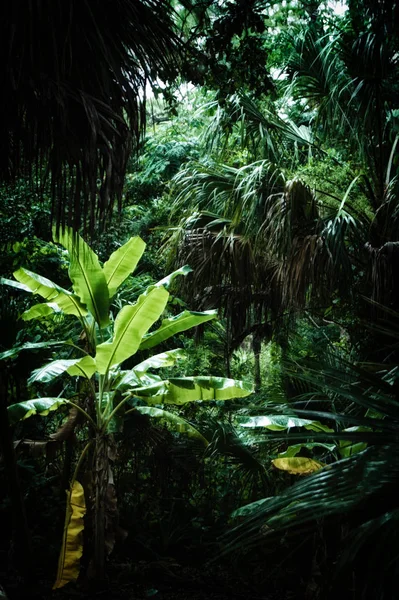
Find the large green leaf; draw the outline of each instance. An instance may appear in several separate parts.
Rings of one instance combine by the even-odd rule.
[[[48,279],[23,268],[21,268],[14,272],[14,276],[16,280],[26,287],[33,293],[41,296],[50,303],[55,304],[66,314],[74,315],[80,317],[87,314],[87,310],[82,304],[79,297],[64,289]]]
[[[187,377],[183,378],[175,378],[163,381],[152,385],[139,388],[132,390],[132,395],[145,398],[147,402],[154,404],[172,404],[181,405],[192,401],[213,400],[225,400],[246,397],[254,391],[252,385],[242,381],[218,377]]]
[[[346,458],[366,449],[367,447],[367,442],[361,442],[355,443],[350,440],[341,440],[338,448],[340,455],[344,458]],[[368,432],[372,431],[372,427],[358,426],[347,428],[343,430],[346,432]]]
[[[197,312],[185,311],[174,317],[171,317],[163,320],[160,328],[146,335],[140,346],[140,350],[148,349],[164,341],[174,335],[208,321],[217,317],[217,310],[209,310],[202,312]]]
[[[62,405],[68,403],[68,400],[56,397],[46,397],[44,398],[34,399],[13,404],[8,407],[8,415],[10,424],[12,425],[21,420],[25,420],[31,416],[36,415],[46,416],[51,411],[55,410]]]
[[[59,345],[68,344],[68,342],[60,341],[49,341],[45,342],[31,343],[29,342],[23,345],[14,347],[1,353],[0,354],[0,361],[7,358],[11,358],[19,354],[23,350],[33,350],[51,347],[52,346]]]
[[[88,355],[86,355],[79,359],[67,369],[67,373],[72,376],[82,376],[90,379],[96,371],[97,367],[96,362],[94,358]]]
[[[33,306],[22,314],[22,320],[28,321],[37,318],[44,318],[58,312],[62,312],[62,311],[58,304],[51,302],[47,303],[40,303]]]
[[[135,407],[137,412],[153,417],[163,419],[173,428],[180,433],[184,433],[193,438],[200,440],[206,446],[208,446],[209,442],[200,432],[184,419],[168,411],[154,407]]]
[[[165,307],[168,300],[169,294],[163,287],[153,287],[143,294],[142,294],[134,305],[126,306],[121,309],[115,321],[113,340],[99,345],[97,348],[96,360],[99,373],[104,374],[114,365],[119,364],[134,354],[140,346],[143,336],[153,324],[161,315]]]
[[[140,387],[151,385],[159,382],[163,380],[160,377],[154,374],[150,373],[136,373],[134,369],[129,371],[120,371],[117,378],[114,381],[113,386],[117,389],[121,391],[125,391],[133,387]]]
[[[174,366],[179,359],[186,359],[187,357],[185,351],[182,349],[178,348],[155,355],[151,357],[140,363],[133,368],[134,372],[138,374],[145,373],[149,369],[154,368],[158,369],[160,368]]]
[[[312,450],[315,448],[323,448],[330,452],[334,452],[337,448],[336,444],[331,444],[315,442],[310,442],[308,443],[304,443],[296,444],[288,446],[287,450],[278,454],[278,458],[285,458],[294,457],[303,449]]]
[[[133,237],[121,247],[115,251],[104,265],[103,269],[108,287],[109,293],[109,297],[112,298],[121,284],[134,270],[144,251],[146,244],[140,237]]]
[[[287,430],[294,427],[305,427],[305,429],[313,431],[319,431],[332,432],[332,429],[318,421],[313,421],[292,416],[280,415],[264,415],[260,416],[243,417],[239,419],[241,427],[256,428],[263,427],[273,431],[278,431]]]
[[[61,359],[53,361],[34,371],[28,381],[29,385],[36,382],[49,382],[63,373],[67,372],[71,375],[85,376],[90,378],[96,369],[96,364],[94,360],[91,356],[86,356],[76,359]]]
[[[105,275],[101,267],[97,256],[81,237],[70,228],[67,227],[58,231],[54,230],[53,236],[55,241],[59,243],[67,249],[70,257],[69,275],[75,292],[94,317],[98,325],[102,328],[109,324],[109,293]]]

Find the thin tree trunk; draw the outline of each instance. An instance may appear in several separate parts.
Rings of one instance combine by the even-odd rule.
[[[9,489],[13,519],[13,528],[15,539],[15,544],[16,566],[25,580],[31,582],[34,577],[33,571],[32,560],[33,555],[31,537],[26,514],[18,473],[18,469],[8,417],[7,404],[7,388],[4,378],[4,374],[0,372],[0,442]]]
[[[106,497],[108,482],[108,445],[106,436],[98,434],[96,439],[95,458],[95,501],[94,524],[94,574],[96,585],[104,581],[105,575],[105,511]]]
[[[261,346],[261,340],[255,333],[253,336],[252,347],[254,355],[254,375],[255,391],[260,391],[262,383],[261,378],[261,368],[260,364]]]

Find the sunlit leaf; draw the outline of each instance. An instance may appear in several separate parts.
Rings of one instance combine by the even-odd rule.
[[[64,289],[45,277],[39,275],[23,268],[21,268],[14,272],[14,277],[25,286],[33,293],[41,296],[52,304],[57,304],[60,309],[66,314],[74,315],[80,317],[85,316],[87,312],[86,308],[78,296]]]
[[[332,432],[332,429],[318,421],[314,421],[307,419],[302,419],[297,417],[284,415],[263,415],[259,416],[244,417],[239,419],[241,427],[255,428],[262,427],[274,431],[280,431],[287,430],[294,427],[303,427],[308,430],[315,431],[319,431]]]
[[[109,292],[109,297],[112,298],[121,284],[135,269],[144,251],[146,244],[140,237],[132,237],[121,247],[116,250],[104,264],[103,269]]]
[[[22,320],[28,321],[37,318],[43,318],[47,317],[56,313],[62,312],[62,310],[58,304],[54,302],[54,303],[48,302],[50,303],[43,303],[37,304],[33,306],[22,314]]]
[[[114,365],[119,364],[134,354],[138,349],[142,340],[143,336],[153,324],[161,315],[166,305],[169,294],[163,287],[153,287],[148,291],[141,295],[135,304],[123,307],[116,317],[114,328],[114,334],[112,342],[106,342],[97,346],[96,360],[99,373],[104,374]]]
[[[7,285],[26,292],[32,292],[31,288],[17,281],[11,280],[4,278],[0,278],[0,284]]]
[[[145,398],[147,402],[154,404],[172,404],[181,405],[193,401],[216,400],[225,400],[245,397],[249,395],[253,392],[253,386],[248,383],[220,377],[187,377],[183,378],[175,378],[167,380],[151,385],[132,390],[132,395]]]
[[[190,273],[194,271],[193,270],[189,265],[184,265],[159,281],[156,285],[158,286],[163,285],[167,290],[171,284],[176,277],[181,276],[186,276]]]
[[[67,374],[74,376],[83,376],[90,379],[95,372],[97,367],[95,361],[93,357],[87,355],[79,359],[67,369]]]
[[[68,226],[63,229],[53,230],[54,241],[59,243],[68,250],[70,259],[69,274],[75,292],[91,313],[100,327],[106,327],[109,323],[109,294],[105,276],[100,264],[97,256],[81,237]]]
[[[162,381],[161,377],[152,373],[145,372],[143,373],[136,373],[134,369],[129,371],[120,371],[117,377],[114,381],[115,388],[124,391],[130,388],[135,387],[141,387],[155,384]]]
[[[178,360],[185,359],[187,358],[185,351],[179,348],[172,350],[152,356],[141,363],[135,366],[133,370],[138,374],[144,373],[149,369],[154,368],[158,369],[159,368],[174,366]]]
[[[141,350],[151,348],[176,334],[194,327],[217,317],[217,310],[208,310],[210,311],[196,312],[185,311],[174,317],[171,317],[163,320],[159,329],[146,335],[143,340],[140,346]]]
[[[33,371],[28,381],[29,385],[36,382],[49,382],[63,373],[67,372],[71,375],[78,375],[91,377],[95,370],[95,362],[93,358],[85,355],[83,358],[71,359],[61,359],[50,362],[40,368]]]

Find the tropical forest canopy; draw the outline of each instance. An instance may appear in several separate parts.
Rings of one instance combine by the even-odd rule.
[[[312,598],[391,599],[398,570],[399,393],[399,3],[395,0],[349,0],[345,2],[302,0],[71,1],[38,0],[27,4],[17,1],[1,7],[0,48],[4,66],[1,127],[3,144],[0,156],[1,285],[0,510],[0,582],[11,599],[28,589],[39,598],[107,591],[110,597],[207,598]]]

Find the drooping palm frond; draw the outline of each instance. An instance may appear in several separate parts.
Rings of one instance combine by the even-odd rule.
[[[315,127],[329,123],[333,123],[343,131],[347,131],[352,126],[344,109],[345,103],[349,101],[350,93],[347,89],[350,79],[343,66],[337,47],[339,43],[339,35],[329,36],[331,35],[320,36],[311,28],[297,30],[290,38],[291,42],[291,53],[287,62],[286,70],[290,81],[286,91],[286,96],[306,100],[309,108],[314,112]],[[323,133],[328,136],[328,127]]]
[[[217,109],[204,134],[204,141],[209,150],[223,157],[231,136],[235,133],[242,148],[250,149],[254,160],[267,160],[279,164],[286,163],[293,164],[298,157],[298,148],[305,147],[307,152],[309,147],[322,151],[315,142],[313,134],[310,128],[303,125],[298,126],[290,119],[281,117],[274,106],[270,103],[260,109],[254,100],[243,94],[235,94],[225,100],[222,107],[216,101],[212,104]]]
[[[266,201],[269,196],[280,192],[284,189],[285,179],[281,170],[268,160],[259,160],[239,168],[232,167],[228,165],[217,163],[211,165],[197,164],[191,165],[176,175],[175,180],[175,207],[180,208],[194,205],[198,209],[202,211],[211,211],[232,221],[233,225],[243,233],[256,233],[264,217]]]
[[[237,548],[245,544],[246,548],[265,543],[266,538],[277,534],[283,529],[290,529],[306,523],[310,523],[327,515],[338,514],[352,509],[382,490],[397,482],[399,475],[399,446],[397,444],[371,447],[349,458],[337,462],[303,479],[291,487],[284,493],[268,500],[260,506],[255,507],[252,515],[232,532],[233,538],[232,547]]]
[[[256,491],[262,493],[267,493],[267,470],[263,462],[258,458],[254,447],[240,437],[236,429],[229,423],[217,422],[208,422],[208,428],[213,430],[211,441],[206,451],[206,456],[212,458],[225,457],[228,463],[233,469],[232,476],[239,478],[242,496],[251,498]]]
[[[145,86],[159,78],[166,82],[175,77],[178,71],[182,43],[177,35],[171,3],[158,0],[118,0],[113,3],[83,0],[69,2],[38,0],[28,3],[16,0],[3,3],[0,12],[0,54],[3,65],[0,130],[2,142],[0,177],[5,180],[32,173],[35,168],[43,186],[50,177],[54,217],[58,223],[73,222],[77,227],[83,221],[93,230],[100,217],[109,216],[115,198],[120,200],[124,174],[129,153],[137,144],[144,121]]]
[[[321,216],[316,196],[310,188],[297,179],[286,182],[283,173],[268,161],[260,160],[240,168],[219,164],[189,166],[178,174],[175,179],[177,193],[175,203],[177,207],[197,206],[202,212],[182,221],[169,244],[177,266],[187,261],[195,269],[194,284],[204,300],[207,296],[202,290],[213,290],[210,295],[229,320],[234,314],[240,326],[233,326],[238,336],[241,328],[250,329],[248,318],[257,297],[263,308],[255,311],[264,315],[270,310],[276,315],[282,313],[287,307],[304,308],[311,298],[328,302],[333,292],[339,288],[345,295],[349,294],[352,278],[352,259],[349,248],[356,252],[361,244],[358,240],[358,224],[344,198],[337,210],[331,207]],[[222,298],[226,299],[230,308],[223,302]],[[244,320],[237,317],[246,314]],[[231,310],[232,302],[236,308]]]
[[[224,219],[212,213],[204,212],[194,214],[181,222],[169,242],[171,258],[174,265],[188,263],[193,269],[193,273],[188,281],[183,283],[183,293],[190,296],[197,311],[212,307],[218,307],[227,321],[229,349],[234,349],[243,339],[247,335],[254,332],[254,328],[260,331],[270,319],[274,309],[278,310],[278,286],[271,289],[271,282],[275,273],[275,263],[265,257],[259,260],[259,252],[255,255],[249,238],[237,232],[229,219]]]
[[[381,204],[384,193],[384,176],[391,152],[392,138],[396,131],[396,111],[399,100],[398,75],[399,64],[395,44],[387,33],[390,26],[383,19],[365,18],[368,8],[362,7],[363,17],[359,22],[349,18],[334,35],[319,36],[312,28],[299,29],[292,38],[291,46],[292,52],[287,65],[287,72],[291,82],[286,93],[305,102],[314,112],[314,120],[322,140],[339,145],[341,140],[346,150],[350,149],[363,166],[365,175],[369,181],[365,183],[365,189],[375,209]]]

